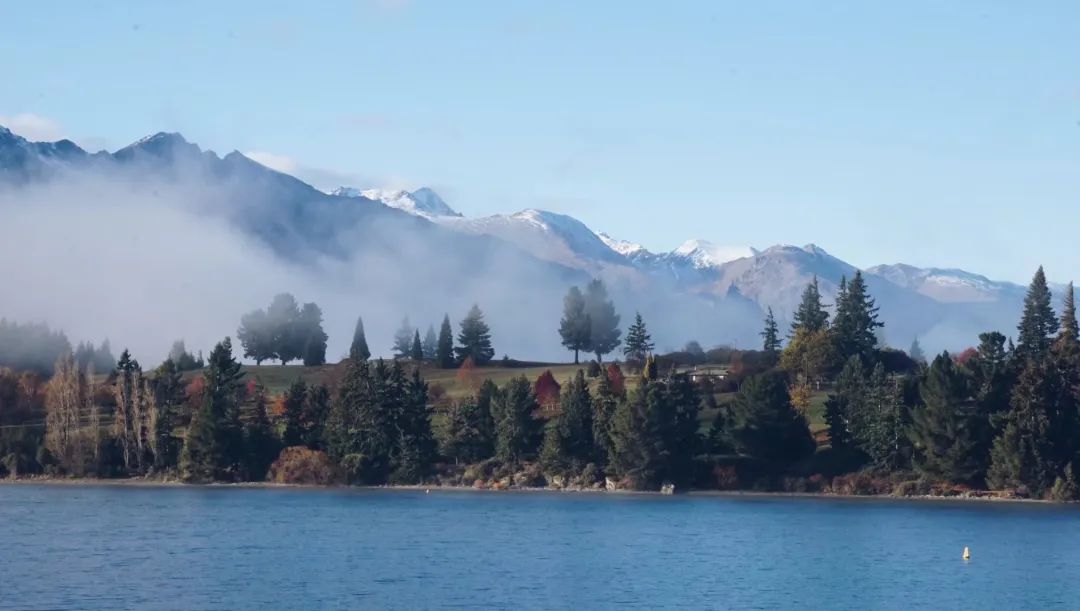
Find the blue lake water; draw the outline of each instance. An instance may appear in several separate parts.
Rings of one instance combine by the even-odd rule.
[[[0,607],[7,609],[265,609],[269,608],[394,609],[454,608],[551,609],[643,608],[960,609],[1080,608],[1080,509],[1069,507],[1023,504],[781,498],[673,497],[559,493],[482,493],[435,491],[255,489],[177,487],[0,485]],[[971,546],[972,561],[960,560],[963,546]]]

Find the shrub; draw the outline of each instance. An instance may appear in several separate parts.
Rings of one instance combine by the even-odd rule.
[[[599,377],[601,373],[601,369],[600,365],[597,361],[593,360],[588,363],[587,369],[587,376],[590,378],[595,378]]]
[[[303,446],[294,446],[283,449],[279,456],[271,466],[268,476],[269,481],[281,484],[330,485],[341,483],[344,479],[341,469],[332,463],[325,453],[319,451],[315,451]]]

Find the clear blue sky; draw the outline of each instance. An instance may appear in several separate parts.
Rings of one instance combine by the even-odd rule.
[[[535,206],[572,214],[596,228],[661,251],[694,236],[731,244],[816,243],[858,266],[900,261],[923,265],[959,266],[997,278],[1025,281],[1040,261],[1054,279],[1069,279],[1079,265],[1080,191],[1080,2],[842,2],[353,0],[348,2],[65,2],[41,0],[0,4],[1,117],[62,134],[92,148],[114,148],[156,131],[177,131],[220,154],[235,149],[280,155],[312,181],[433,187],[469,217]]]

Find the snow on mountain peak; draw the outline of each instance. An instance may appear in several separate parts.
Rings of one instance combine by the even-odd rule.
[[[708,241],[699,239],[692,239],[684,243],[673,252],[673,254],[690,260],[699,269],[717,267],[734,260],[757,255],[758,251],[751,247],[718,245]]]
[[[429,218],[442,217],[461,217],[462,215],[451,208],[432,190],[425,187],[412,192],[399,189],[370,189],[362,190],[350,187],[340,187],[331,192],[331,195],[354,198],[361,197],[380,202],[388,206],[402,210],[418,216]]]
[[[624,256],[628,257],[633,255],[647,253],[647,249],[642,245],[624,240],[614,238],[604,232],[600,232],[595,235],[605,244],[614,251]]]

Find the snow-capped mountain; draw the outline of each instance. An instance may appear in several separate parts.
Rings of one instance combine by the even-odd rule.
[[[462,215],[446,204],[439,195],[429,188],[425,187],[412,192],[403,190],[375,189],[360,190],[350,187],[341,187],[331,192],[332,195],[353,198],[360,197],[380,202],[386,205],[409,213],[427,218],[442,217],[461,217]]]
[[[385,273],[391,267],[425,271],[431,294],[462,295],[481,294],[491,303],[518,291],[521,298],[552,305],[555,317],[565,287],[595,277],[604,277],[626,313],[639,309],[648,319],[661,346],[675,347],[690,339],[755,346],[762,312],[771,307],[782,322],[788,320],[806,284],[816,276],[826,300],[831,302],[842,277],[852,277],[856,268],[815,245],[777,245],[761,251],[745,246],[723,246],[704,240],[690,240],[671,252],[654,252],[639,244],[598,232],[569,215],[534,209],[473,219],[463,217],[432,190],[355,189],[343,187],[328,195],[287,174],[271,170],[235,151],[221,158],[174,133],[157,133],[114,152],[88,153],[70,141],[32,143],[0,126],[0,186],[25,187],[73,176],[105,178],[104,183],[128,185],[154,194],[186,185],[185,195],[198,192],[198,212],[217,215],[289,262],[312,264],[327,257]],[[1011,331],[1019,317],[1024,287],[961,270],[896,264],[875,266],[864,270],[870,291],[880,307],[889,343],[906,347],[916,335],[928,350],[967,347],[982,330]],[[521,320],[522,330],[536,324]],[[542,323],[557,327],[557,320]]]

